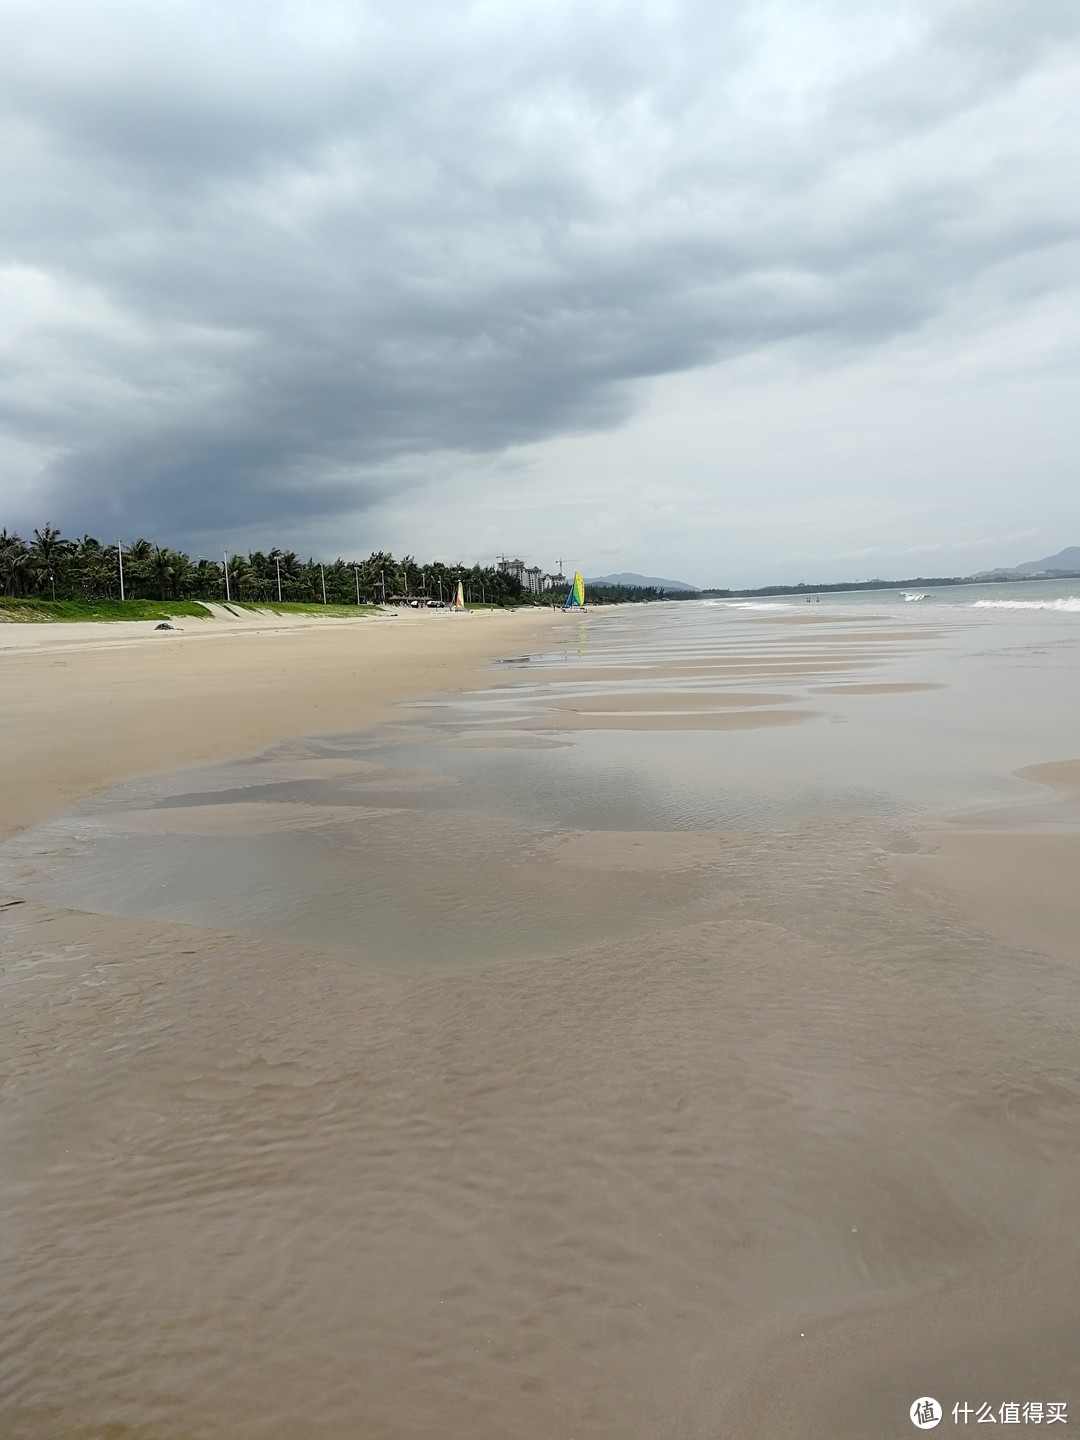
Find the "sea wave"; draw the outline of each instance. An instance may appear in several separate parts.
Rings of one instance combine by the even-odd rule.
[[[1062,598],[1038,600],[997,600],[983,599],[973,602],[971,608],[1013,610],[1037,610],[1073,613],[1080,613],[1080,597],[1070,596]]]
[[[910,602],[923,600],[927,598],[926,592],[911,592],[901,591],[901,597],[906,602]]]
[[[715,603],[726,608],[730,608],[742,610],[791,610],[799,607],[789,603],[778,602],[723,601],[717,602],[705,601],[705,604]]]

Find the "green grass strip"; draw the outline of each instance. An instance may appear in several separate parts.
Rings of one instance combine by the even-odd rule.
[[[316,602],[264,602],[236,601],[228,601],[228,607],[253,613],[293,614],[335,618],[354,618],[360,616],[381,614],[380,609],[376,606],[334,603],[324,604]]]
[[[78,622],[157,621],[187,617],[208,619],[212,613],[202,604],[194,601],[104,600],[47,600],[39,598],[0,597],[0,622],[29,622],[33,623]]]

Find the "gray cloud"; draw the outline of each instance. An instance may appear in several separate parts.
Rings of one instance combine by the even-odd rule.
[[[498,454],[507,448],[621,426],[637,410],[642,379],[692,370],[780,344],[812,344],[827,363],[917,332],[972,293],[990,310],[1072,282],[1080,217],[1070,176],[1078,146],[1066,124],[1080,69],[1080,12],[1054,0],[809,6],[568,4],[311,6],[182,3],[136,14],[114,2],[90,9],[59,3],[7,11],[0,65],[4,228],[0,243],[0,426],[16,459],[0,494],[7,521],[144,532],[197,545],[365,514],[406,484],[426,506],[440,502],[422,483],[423,456]]]

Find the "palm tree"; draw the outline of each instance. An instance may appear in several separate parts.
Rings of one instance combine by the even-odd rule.
[[[166,547],[155,546],[151,558],[151,568],[159,587],[161,600],[165,602],[167,586],[174,578],[175,574],[173,553]]]
[[[193,594],[200,599],[219,598],[222,592],[223,585],[220,565],[201,556],[192,570],[190,586]]]
[[[245,557],[234,554],[229,560],[228,565],[229,587],[231,598],[235,600],[241,599],[245,588],[251,589],[252,573]]]
[[[172,597],[177,600],[186,599],[186,592],[190,589],[195,571],[189,556],[183,552],[172,551],[171,556],[171,571]]]
[[[81,541],[76,543],[74,547],[72,568],[76,584],[84,596],[91,597],[98,593],[99,583],[104,577],[104,553],[100,544],[94,537],[85,534]]]
[[[24,595],[29,585],[31,571],[29,551],[19,535],[4,528],[0,533],[0,579],[4,593],[16,596]]]
[[[55,583],[57,571],[61,569],[74,547],[71,542],[64,540],[58,528],[48,523],[41,529],[36,529],[29,550],[31,563],[40,587],[48,579],[52,589],[52,597],[55,601]]]
[[[145,588],[153,580],[153,565],[155,546],[150,540],[140,537],[128,546],[125,564],[128,598],[134,598],[136,590],[141,587]]]
[[[271,579],[272,564],[264,553],[256,550],[249,553],[247,557],[247,565],[250,578],[249,582],[254,593],[254,598],[261,600],[269,598],[270,588],[276,584],[276,580]]]
[[[280,553],[280,563],[283,594],[283,598],[295,600],[303,579],[302,570],[302,565],[296,552],[288,551]]]

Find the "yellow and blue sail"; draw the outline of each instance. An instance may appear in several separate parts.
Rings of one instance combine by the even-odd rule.
[[[583,608],[585,603],[585,587],[584,580],[580,572],[575,572],[573,584],[569,592],[564,607],[565,611],[575,608]]]

